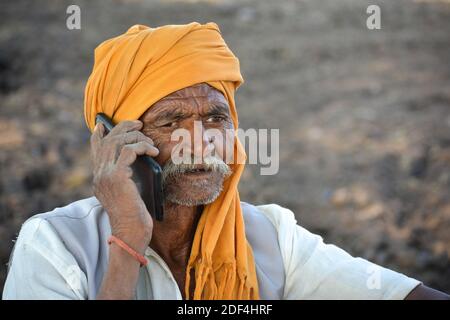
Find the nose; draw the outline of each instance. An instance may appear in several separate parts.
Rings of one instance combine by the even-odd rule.
[[[190,125],[189,131],[191,138],[191,147],[190,149],[191,153],[197,164],[197,160],[198,161],[202,162],[203,157],[209,155],[214,149],[214,141],[215,137],[207,132],[201,120],[193,120]]]

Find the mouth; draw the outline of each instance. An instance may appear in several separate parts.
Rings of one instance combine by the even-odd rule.
[[[184,173],[188,175],[202,175],[211,173],[213,171],[210,169],[208,169],[202,166],[201,166],[191,169],[185,171]]]

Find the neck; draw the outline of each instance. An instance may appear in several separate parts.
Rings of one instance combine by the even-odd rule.
[[[153,220],[153,230],[152,239],[149,246],[159,254],[168,265],[185,266],[188,261],[193,240],[199,219],[202,213],[203,206],[195,206],[191,207],[179,205],[168,202],[164,204],[164,219],[162,222]]]

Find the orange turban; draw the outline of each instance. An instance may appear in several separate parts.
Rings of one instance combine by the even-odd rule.
[[[126,120],[136,120],[153,104],[170,93],[195,84],[205,82],[222,92],[228,101],[235,129],[239,128],[233,93],[243,83],[238,60],[224,42],[217,24],[210,22],[203,25],[195,22],[184,25],[168,25],[156,28],[139,25],[132,26],[125,34],[105,41],[95,49],[95,63],[85,89],[84,116],[87,124],[91,131],[95,125],[95,114],[102,112],[111,117],[114,123]],[[195,270],[195,284],[194,299],[259,299],[259,294],[253,254],[246,237],[238,190],[238,183],[245,165],[235,163],[230,165],[234,173],[224,181],[223,190],[217,199],[205,207],[197,227],[186,272],[186,298],[190,297],[189,290],[191,270]],[[235,160],[245,158],[245,152],[238,139],[235,139],[234,152]]]

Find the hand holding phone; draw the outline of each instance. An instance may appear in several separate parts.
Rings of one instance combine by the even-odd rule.
[[[148,211],[140,194],[136,184],[132,179],[133,173],[131,166],[139,155],[147,154],[153,156],[158,156],[159,150],[153,146],[153,142],[139,131],[142,127],[142,123],[137,121],[123,121],[116,126],[106,135],[107,129],[102,125],[97,125],[91,136],[91,152],[93,168],[93,192],[107,214],[112,234],[122,240],[139,253],[143,254],[151,241],[154,221]]]
[[[164,202],[162,186],[162,170],[160,166],[153,158],[148,155],[139,155],[131,166],[133,173],[132,179],[136,183],[139,193],[149,212],[156,220],[163,221],[163,200]],[[115,127],[111,120],[103,112],[96,115],[96,123],[100,122],[103,124],[106,130],[105,135]]]

